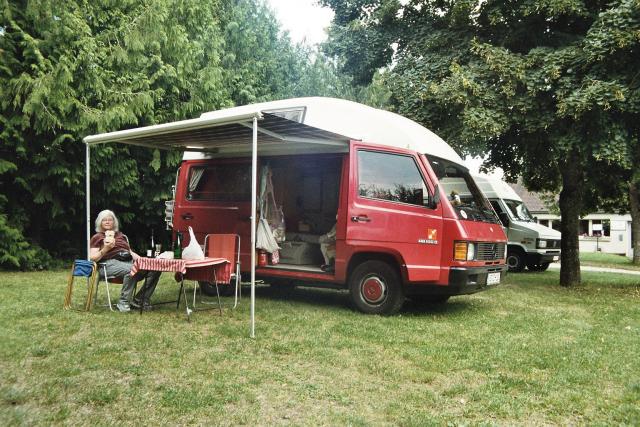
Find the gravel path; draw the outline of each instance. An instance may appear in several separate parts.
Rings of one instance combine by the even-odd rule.
[[[640,275],[640,271],[634,270],[619,269],[591,266],[581,266],[581,271],[605,272],[636,275]],[[559,270],[560,268],[560,263],[551,263],[549,267],[550,269],[554,269]]]

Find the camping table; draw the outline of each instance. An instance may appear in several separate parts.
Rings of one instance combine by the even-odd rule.
[[[207,281],[222,284],[229,283],[231,276],[231,264],[226,258],[206,258],[198,260],[173,259],[140,257],[133,263],[130,275],[134,275],[141,270],[167,272],[175,272],[177,281],[181,282],[181,290],[184,294],[187,318],[190,319],[191,310],[188,306],[188,302],[184,288],[184,279],[199,281]],[[177,308],[179,308],[180,298],[180,293],[178,293]],[[140,308],[141,314],[143,309],[143,304]]]

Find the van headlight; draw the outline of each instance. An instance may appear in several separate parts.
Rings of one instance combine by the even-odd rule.
[[[541,248],[542,249],[547,248],[547,240],[543,239],[537,239],[537,248]]]
[[[475,259],[475,243],[471,242],[462,241],[458,241],[454,243],[454,260],[459,261],[467,261]]]
[[[467,260],[471,260],[475,259],[475,244],[471,242],[469,242],[467,246]]]

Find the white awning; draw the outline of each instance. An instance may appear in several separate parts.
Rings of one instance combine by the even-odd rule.
[[[218,157],[251,155],[253,117],[258,118],[259,150],[261,155],[278,155],[302,153],[337,152],[348,152],[349,137],[330,132],[260,111],[255,111],[250,113],[218,116],[213,118],[206,117],[101,134],[84,137],[84,142],[89,145],[113,142],[162,149],[173,149],[214,154]]]
[[[252,160],[251,257],[251,316],[250,336],[255,338],[255,264],[257,178],[257,154],[259,149],[261,155],[280,155],[302,153],[325,153],[348,152],[350,138],[291,120],[256,109],[246,110],[252,106],[247,106],[205,114],[200,118],[88,136],[83,139],[86,145],[87,255],[89,259],[89,243],[91,228],[90,205],[90,146],[105,143],[119,143],[159,149],[173,149],[211,154],[216,157],[235,156],[251,156]]]

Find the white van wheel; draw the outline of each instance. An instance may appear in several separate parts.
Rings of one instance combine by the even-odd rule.
[[[369,314],[380,314],[387,315],[396,313],[402,306],[404,302],[404,295],[400,281],[400,277],[395,269],[385,262],[376,260],[373,260],[364,262],[356,267],[352,273],[349,280],[349,286],[351,299],[357,309],[362,312]]]
[[[508,250],[507,259],[507,263],[509,271],[516,272],[520,272],[524,270],[525,264],[524,255],[521,251],[517,250]]]

